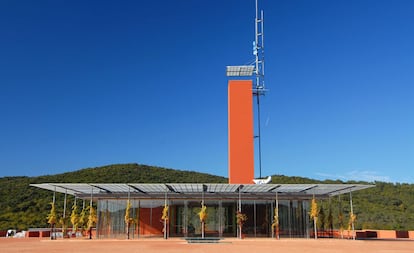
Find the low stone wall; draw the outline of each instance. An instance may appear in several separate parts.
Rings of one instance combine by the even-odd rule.
[[[26,237],[37,237],[41,238],[50,237],[51,232],[49,231],[51,230],[43,230],[39,231],[29,231],[26,233]]]
[[[353,233],[352,231],[344,230],[341,232],[337,230],[331,231],[318,231],[318,238],[332,238],[349,239],[353,239],[354,234],[356,239],[410,239],[414,240],[414,231],[407,231],[385,230],[357,230]],[[314,238],[313,230],[310,234],[310,238]]]
[[[414,231],[406,231],[386,230],[364,230],[362,231],[356,231],[356,238],[359,239],[375,239],[373,238],[380,239],[414,239]]]

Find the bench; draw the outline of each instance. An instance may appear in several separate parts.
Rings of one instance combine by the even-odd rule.
[[[205,238],[199,237],[188,237],[184,239],[189,243],[218,243],[221,239],[222,238],[214,237],[203,237]]]

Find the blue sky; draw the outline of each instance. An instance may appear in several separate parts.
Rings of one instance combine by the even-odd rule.
[[[0,1],[0,155],[0,176],[32,176],[53,174],[109,164],[134,162],[183,170],[190,170],[227,176],[227,79],[224,66],[244,64],[253,61],[252,44],[254,37],[254,0],[107,1],[10,1]],[[263,0],[259,2],[265,13],[265,29],[266,85],[269,91],[261,100],[262,132],[262,175],[279,174],[324,179],[406,182],[414,183],[414,49],[414,1],[349,0],[345,1],[313,0]]]

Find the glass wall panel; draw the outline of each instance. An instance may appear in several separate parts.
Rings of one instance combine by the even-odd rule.
[[[152,236],[163,237],[164,222],[161,218],[164,205],[164,200],[145,200],[131,199],[132,208],[131,206],[130,217],[134,219],[129,228],[129,239]],[[197,237],[201,236],[201,224],[198,213],[201,211],[201,201],[181,200],[168,200],[169,210],[169,219],[167,229],[168,235],[174,237]],[[238,200],[209,200],[204,202],[207,207],[207,218],[205,224],[205,236],[208,237],[237,237],[236,213],[238,204]],[[279,200],[279,225],[281,237],[309,237],[311,226],[309,215],[309,200]],[[125,223],[125,215],[127,200],[123,199],[107,199],[98,201],[98,213],[97,234],[99,238],[117,238],[122,239],[127,238],[127,227]],[[242,201],[242,213],[246,214],[248,219],[243,226],[243,235],[250,237],[271,237],[272,233],[273,209],[276,201],[248,200]]]
[[[224,201],[222,202],[223,218],[222,216],[223,222],[223,230],[222,232],[223,236],[228,237],[236,237],[237,235],[236,214],[236,209],[237,211],[236,205],[237,201]]]
[[[130,216],[133,220],[129,228],[129,238],[135,238],[141,236],[162,236],[163,223],[161,219],[164,202],[155,200],[142,200],[130,199],[131,203]],[[112,199],[98,200],[98,238],[127,238],[127,227],[125,223],[125,219],[127,200],[123,199],[116,200]]]
[[[127,200],[114,200],[98,200],[98,224],[97,222],[98,229],[98,238],[126,238],[127,233],[126,229],[125,218]],[[131,201],[132,206],[130,214],[131,218],[135,217],[135,211],[137,208],[135,201]],[[134,224],[131,224],[132,229],[133,228]]]
[[[243,235],[250,237],[271,237],[272,209],[272,201],[242,201],[242,213],[246,215],[247,219],[242,228]]]
[[[254,202],[252,201],[242,201],[242,207],[241,212],[247,216],[247,220],[244,223],[242,227],[242,234],[245,235],[254,236],[255,232],[255,211]]]
[[[272,214],[272,207],[271,203],[267,202],[259,202],[257,203],[256,204],[256,237],[270,237],[271,235]]]
[[[139,200],[139,219],[137,232],[140,237],[163,237],[164,222],[162,219],[162,212],[164,207],[165,201],[163,200]]]
[[[172,200],[174,201],[170,201],[170,212],[169,217],[170,215],[169,225],[170,229],[169,230],[169,236],[176,237],[185,237],[186,235],[186,221],[185,216],[186,211],[185,209],[186,201],[180,200]]]
[[[182,218],[181,223],[177,224],[177,226],[186,226],[187,237],[198,237],[202,235],[202,225],[200,221],[199,214],[201,207],[201,202],[190,201],[192,202],[187,202],[187,206],[179,206],[177,212],[180,213]],[[219,201],[205,201],[207,217],[205,223],[205,237],[218,236],[221,234],[222,225],[223,209],[219,205]]]
[[[308,219],[309,207],[308,201],[294,200],[280,200],[279,203],[279,215],[280,231],[280,235],[286,237],[308,237],[309,217]]]

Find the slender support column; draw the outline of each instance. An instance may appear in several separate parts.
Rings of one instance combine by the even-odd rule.
[[[188,219],[189,219],[188,216],[188,201],[186,200],[184,200],[184,215],[183,219],[184,229],[183,227],[184,231],[184,237],[188,237],[189,235],[188,226],[189,228]]]
[[[56,233],[55,229],[56,225],[57,224],[53,223],[51,228],[51,240],[57,239],[56,238]],[[54,208],[55,207],[56,197],[56,187],[54,187],[53,198],[52,204]]]
[[[241,215],[242,211],[241,198],[241,190],[242,186],[239,186],[239,193],[238,208],[238,213],[240,213]],[[238,235],[239,239],[242,239],[242,226],[239,224],[237,224],[238,230]]]
[[[67,218],[66,217],[66,211],[67,197],[67,190],[65,190],[64,201],[64,206],[63,215],[63,219]]]
[[[140,221],[141,217],[140,215],[141,207],[141,203],[139,199],[138,202],[138,207],[137,222],[137,237],[140,238],[140,229],[141,231],[140,225],[141,225]]]
[[[64,203],[64,208],[63,212],[62,227],[63,237],[64,239],[67,234],[67,228],[66,213],[67,197],[67,191],[65,188]]]
[[[279,206],[278,197],[278,193],[276,190],[276,197],[275,195],[276,201],[276,205],[274,209],[274,219],[273,223],[275,228],[272,227],[272,234],[274,230],[275,239],[279,239]]]
[[[256,207],[257,209],[256,204],[257,204],[255,200],[253,202],[253,206],[254,210],[253,208],[254,213],[253,211],[254,219],[254,236],[257,237],[257,211]]]
[[[201,222],[201,228],[202,238],[206,237],[205,236],[205,222],[203,219]],[[202,195],[202,201],[201,205],[203,209],[204,206],[204,186],[203,184]]]
[[[219,200],[219,205],[218,209],[219,215],[219,237],[222,237],[223,235],[224,219],[224,213],[222,204],[222,200]]]
[[[92,212],[93,208],[93,186],[91,186],[91,194],[90,203],[89,216],[92,216],[93,210]],[[92,224],[87,225],[90,226],[89,231],[89,239],[92,239],[92,233],[93,229],[92,228]],[[93,217],[89,217],[89,219],[93,219]],[[89,220],[88,223],[90,222]]]
[[[350,208],[351,210],[350,217],[352,232],[352,237],[354,241],[355,239],[355,233],[354,218],[353,204],[352,197],[352,193],[350,190]]]
[[[130,224],[129,217],[130,213],[129,215],[131,205],[130,200],[130,188],[128,185],[128,196],[126,210],[125,218],[126,228],[127,238],[129,241],[130,237]]]
[[[167,226],[168,219],[166,218],[164,218],[163,225],[164,225],[163,229],[164,233],[164,239],[168,239],[168,230],[167,228],[168,224]],[[164,208],[168,208],[169,209],[168,205],[167,201],[168,203],[167,196],[168,198],[167,194],[168,188],[166,187],[165,195]],[[169,217],[169,210],[166,212],[168,212],[167,214]]]

